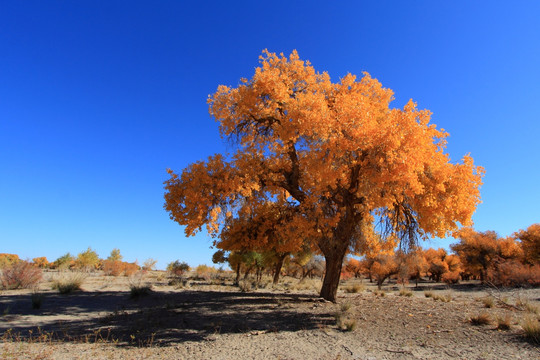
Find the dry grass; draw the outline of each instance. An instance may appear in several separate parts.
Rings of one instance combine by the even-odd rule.
[[[482,312],[478,314],[469,318],[470,323],[473,325],[478,326],[483,325],[487,325],[491,323],[491,318],[488,313],[484,312]]]
[[[511,314],[507,313],[503,316],[497,316],[496,318],[497,328],[495,329],[506,331],[511,329],[512,319],[512,318]]]
[[[344,291],[347,293],[357,293],[365,291],[366,288],[365,285],[361,284],[355,284],[347,286],[344,287]]]
[[[86,275],[82,273],[66,273],[61,275],[57,278],[52,281],[52,289],[57,290],[62,294],[69,294],[75,291],[79,291],[86,278]]]
[[[399,293],[399,297],[400,296],[412,297],[413,296],[413,292],[409,290],[405,289],[401,289]]]
[[[494,298],[490,296],[489,296],[481,299],[482,302],[485,308],[493,308],[495,304]]]
[[[523,328],[525,337],[529,340],[534,341],[532,342],[540,343],[540,323],[537,317],[529,315],[524,318],[521,323],[521,327]]]

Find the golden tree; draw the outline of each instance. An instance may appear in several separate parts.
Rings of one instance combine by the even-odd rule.
[[[523,255],[525,259],[525,261],[532,265],[540,264],[540,223],[537,223],[530,226],[525,230],[521,230],[515,233],[514,237],[520,240],[523,251]]]
[[[468,225],[480,198],[479,190],[483,170],[475,166],[470,156],[465,156],[462,163],[453,164],[444,152],[447,134],[429,123],[431,112],[417,109],[411,100],[401,109],[389,108],[394,94],[366,73],[360,80],[350,73],[334,84],[327,73],[317,73],[310,63],[301,61],[295,50],[289,57],[266,52],[260,57],[261,65],[250,80],[243,78],[237,88],[222,86],[208,99],[210,112],[219,123],[221,135],[236,147],[232,154],[210,156],[207,161],[194,163],[178,174],[170,171],[170,179],[165,182],[165,206],[172,219],[185,226],[186,235],[193,235],[205,224],[210,233],[218,235],[227,217],[237,217],[239,207],[257,207],[261,200],[286,202],[295,208],[294,226],[301,242],[308,238],[326,258],[326,270],[320,295],[325,299],[335,301],[343,259],[349,250],[358,253],[367,248],[376,249],[379,240],[393,238],[405,242],[412,242],[428,236],[445,236],[462,224]]]

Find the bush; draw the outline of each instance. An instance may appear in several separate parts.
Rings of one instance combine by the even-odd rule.
[[[482,299],[482,302],[485,308],[490,308],[494,307],[495,303],[494,302],[494,298],[490,296],[489,296]]]
[[[355,285],[351,285],[344,288],[345,292],[350,293],[356,293],[361,292],[365,290],[365,286],[361,284],[353,284]]]
[[[211,267],[203,264],[198,266],[197,266],[195,270],[196,276],[197,279],[201,280],[205,280],[207,281],[216,276],[217,272],[217,270],[213,267]]]
[[[399,295],[401,296],[412,297],[413,295],[412,291],[404,289],[402,289],[401,291],[400,289]]]
[[[42,270],[36,267],[32,264],[25,261],[20,261],[9,265],[0,271],[0,284],[2,289],[11,289],[28,288],[37,284],[42,279]]]
[[[506,286],[511,287],[527,285],[534,286],[540,286],[540,265],[528,266],[516,260],[508,260],[497,263],[488,273],[487,278],[493,285],[500,286]]]
[[[512,321],[512,318],[510,314],[508,313],[506,313],[504,317],[497,316],[496,320],[497,322],[497,330],[504,330],[502,331],[510,330]]]
[[[540,343],[540,324],[536,316],[528,316],[524,318],[524,319],[521,323],[521,325],[525,333],[525,337],[528,339],[537,343]]]
[[[103,262],[102,269],[106,275],[115,276],[125,275],[126,276],[130,276],[134,274],[139,270],[139,266],[135,263],[131,263],[125,262],[118,260],[105,260]]]
[[[149,295],[151,291],[152,286],[149,284],[131,284],[130,287],[130,297],[133,298],[137,298],[143,296]]]
[[[169,263],[167,267],[167,271],[173,276],[180,277],[191,268],[189,266],[186,262],[181,262],[177,259],[176,261]]]
[[[32,308],[35,309],[40,309],[42,304],[43,298],[44,297],[42,293],[33,292],[31,296]]]
[[[52,289],[57,290],[62,294],[69,294],[75,291],[81,290],[81,286],[85,279],[85,275],[78,273],[73,273],[75,274],[68,275],[58,278],[54,280],[52,285]]]

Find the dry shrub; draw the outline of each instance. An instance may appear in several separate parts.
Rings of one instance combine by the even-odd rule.
[[[42,270],[30,263],[25,261],[18,261],[7,266],[0,271],[0,284],[2,289],[13,289],[28,288],[37,284],[42,278]]]
[[[495,306],[494,298],[490,296],[484,298],[482,298],[482,302],[485,308],[491,308]]]
[[[62,294],[69,294],[75,291],[81,290],[81,287],[86,277],[83,273],[72,273],[70,274],[65,274],[58,278],[53,281],[52,285],[52,289],[57,290]]]
[[[491,319],[489,315],[485,312],[483,312],[475,316],[471,316],[469,320],[472,325],[487,325],[491,323]]]
[[[349,311],[352,306],[350,303],[343,303],[340,307],[340,311],[336,312],[334,316],[335,316],[336,324],[339,329],[343,331],[352,331],[356,329],[357,324],[356,320]]]
[[[433,291],[425,291],[424,294],[426,298],[433,298],[435,294],[434,293]]]
[[[487,278],[493,284],[497,286],[506,286],[511,287],[527,285],[534,286],[540,286],[540,265],[528,266],[516,260],[508,260],[506,261],[500,262],[489,271]]]
[[[195,275],[197,279],[202,280],[208,281],[215,277],[217,273],[217,269],[214,268],[203,264],[198,266],[195,269]]]
[[[365,290],[365,286],[362,284],[352,284],[354,285],[350,285],[344,288],[345,292],[350,293],[357,293],[361,292]]]
[[[508,313],[506,313],[504,317],[499,316],[498,315],[496,319],[497,325],[497,329],[507,331],[505,330],[510,330],[512,322],[512,316]]]
[[[114,276],[119,276],[123,273],[124,269],[124,267],[122,261],[116,260],[106,260],[104,261],[103,262],[102,269],[105,275]]]
[[[537,343],[540,343],[540,324],[538,318],[535,316],[527,316],[522,320],[521,325],[525,333],[526,334],[524,334],[526,338]]]
[[[102,269],[105,275],[116,276],[124,275],[125,276],[130,276],[134,274],[139,270],[139,266],[135,263],[131,263],[125,262],[118,260],[105,260],[103,262]]]
[[[413,295],[412,291],[405,289],[401,289],[399,293],[400,296],[412,297]]]

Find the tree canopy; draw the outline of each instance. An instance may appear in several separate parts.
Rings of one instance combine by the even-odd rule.
[[[210,234],[220,235],[230,218],[239,218],[260,208],[260,203],[275,202],[291,209],[289,241],[309,242],[326,257],[326,271],[320,296],[335,301],[343,259],[348,251],[358,253],[369,250],[376,253],[386,241],[409,243],[431,236],[445,236],[463,224],[470,225],[473,212],[480,201],[479,189],[484,169],[474,165],[473,160],[469,155],[464,156],[461,163],[452,163],[444,151],[448,134],[430,123],[431,112],[419,109],[411,99],[402,109],[390,108],[393,92],[366,73],[359,79],[350,73],[334,84],[327,73],[318,73],[309,62],[301,61],[295,50],[289,57],[264,51],[260,59],[261,64],[251,79],[242,79],[236,89],[221,85],[208,100],[210,114],[218,121],[221,135],[235,147],[231,154],[218,154],[190,165],[179,175],[170,170],[170,178],[165,183],[165,207],[172,219],[185,226],[185,233],[192,236],[205,224]]]

